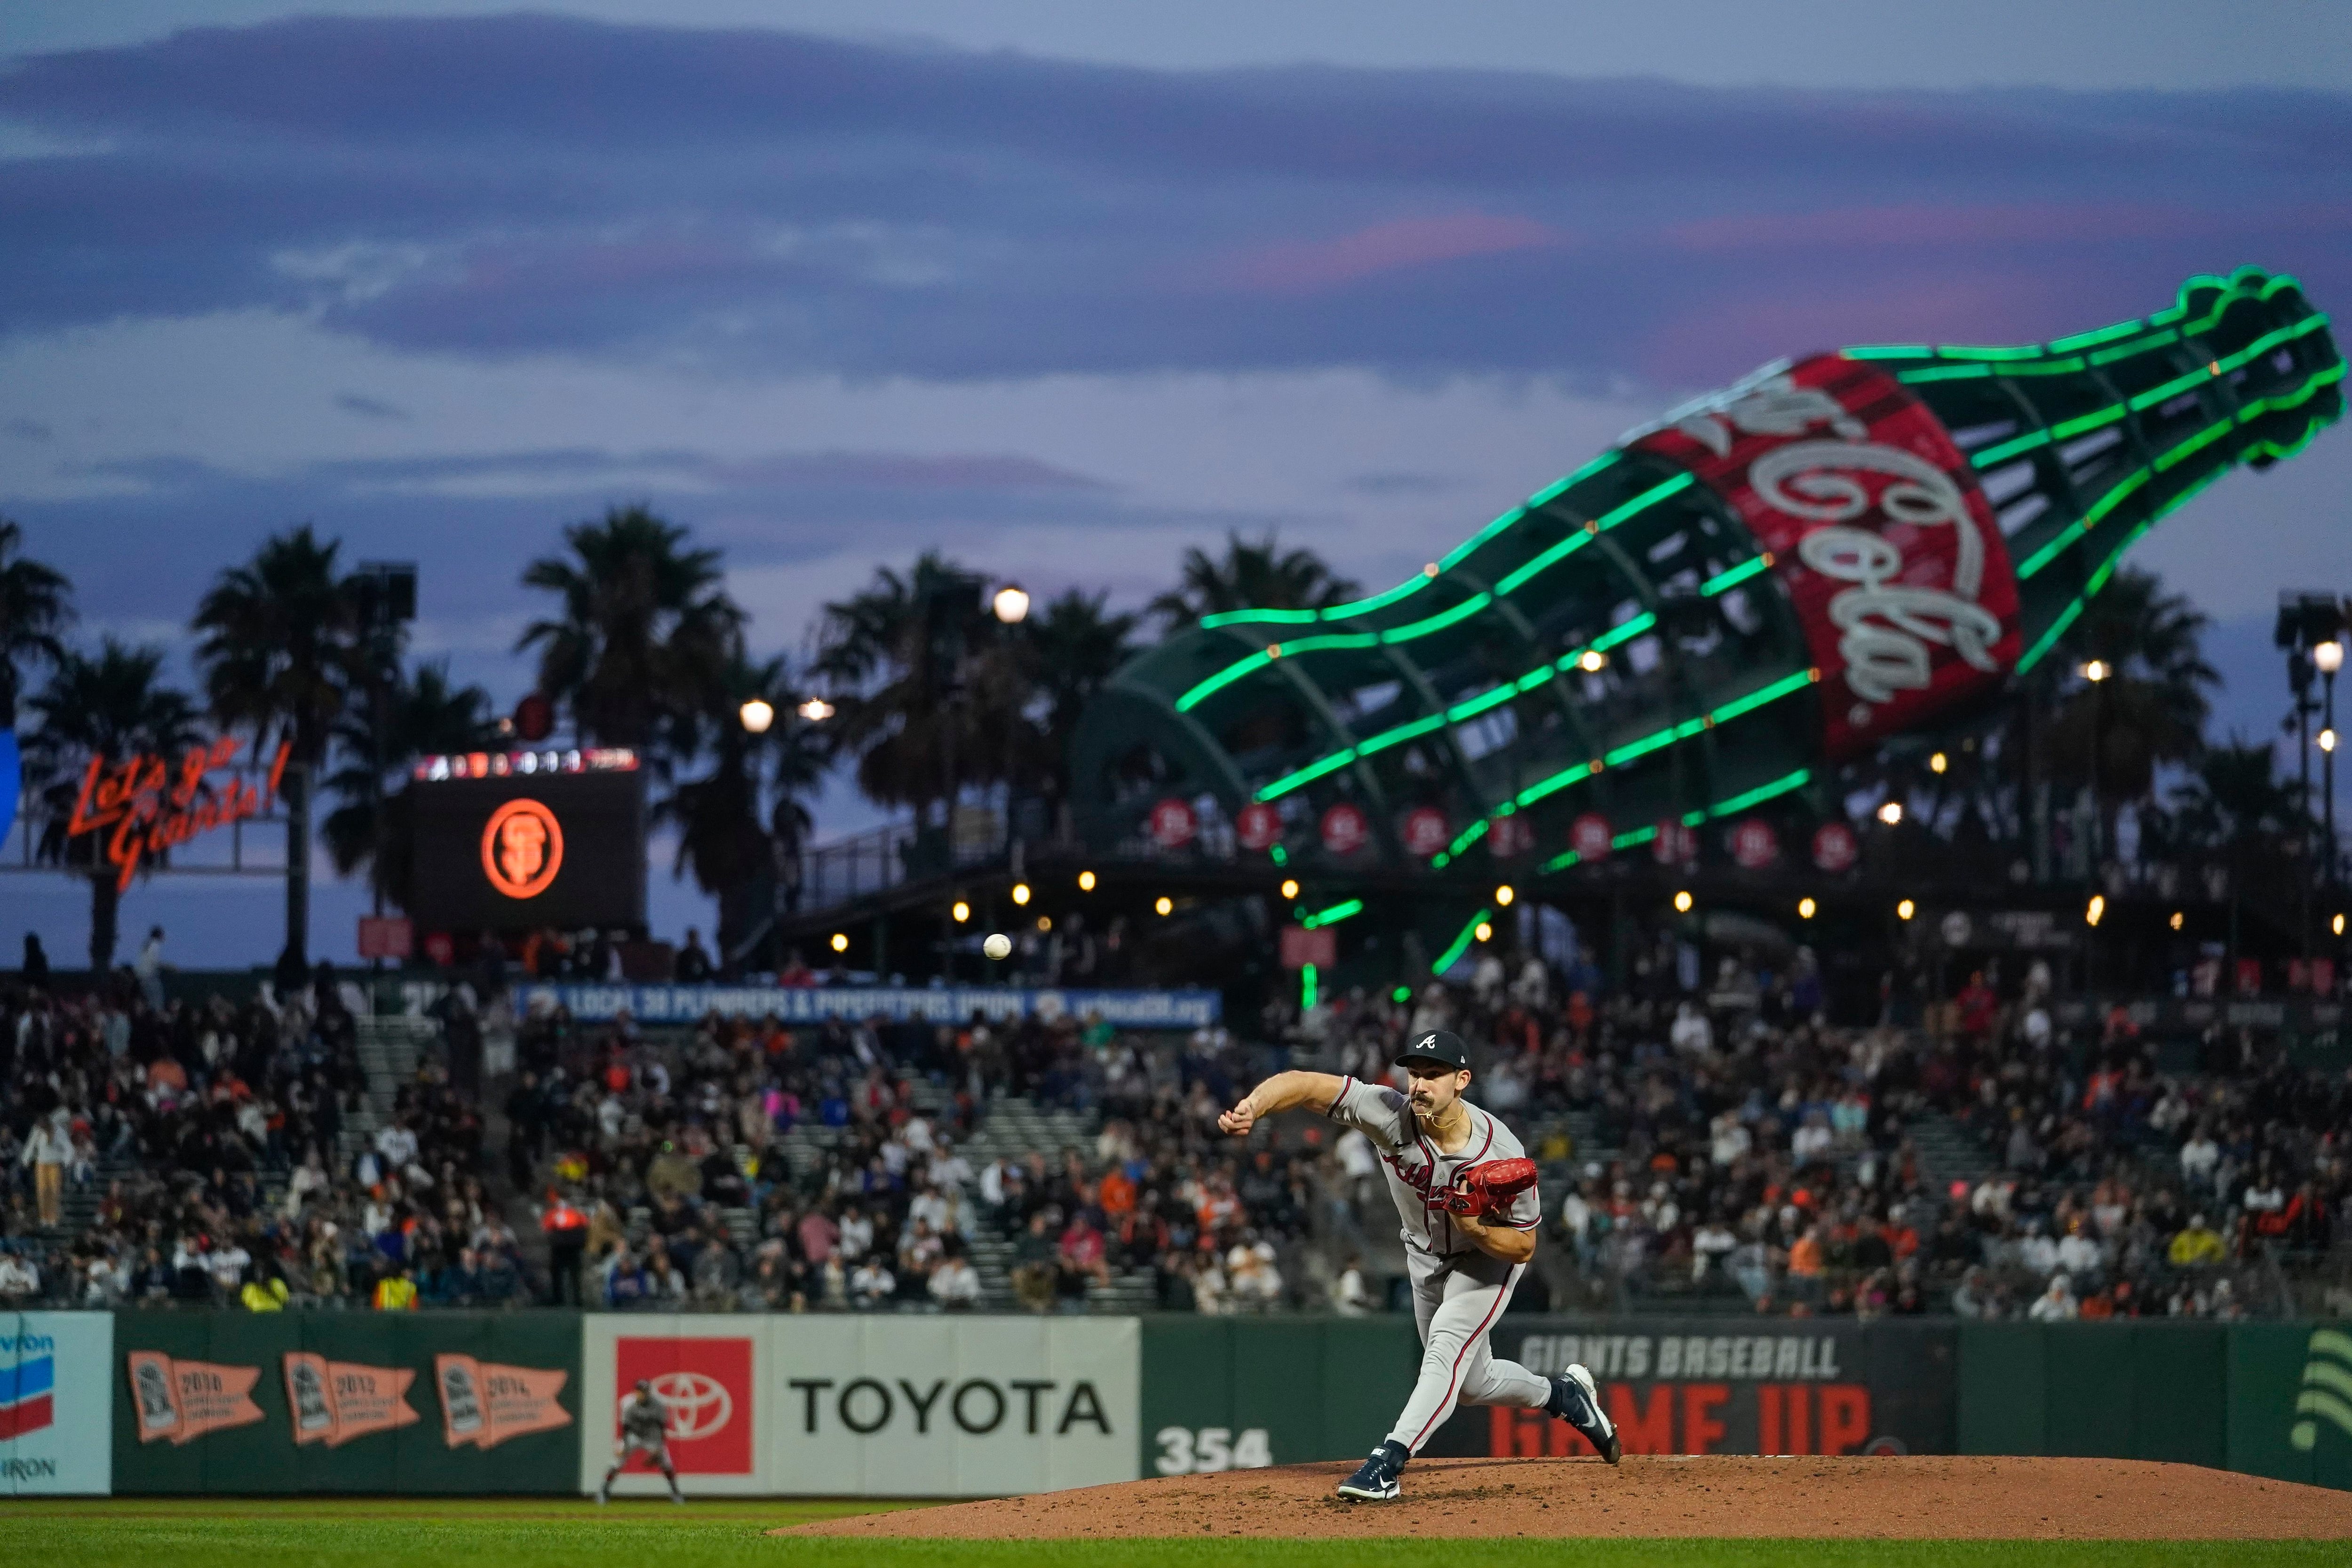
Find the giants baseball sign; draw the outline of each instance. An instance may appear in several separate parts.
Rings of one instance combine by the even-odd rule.
[[[1821,670],[1826,752],[1834,763],[1871,752],[1884,737],[1993,688],[2020,656],[2019,595],[2008,552],[1974,470],[1929,409],[1885,371],[1832,354],[1769,367],[1711,398],[1687,405],[1629,446],[1692,471],[1738,514],[1764,546],[1802,623],[1813,664]]]

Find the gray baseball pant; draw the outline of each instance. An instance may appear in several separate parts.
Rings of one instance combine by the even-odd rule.
[[[1408,1245],[1407,1255],[1417,1326],[1424,1350],[1415,1387],[1389,1437],[1414,1453],[1460,1404],[1541,1408],[1552,1393],[1549,1380],[1517,1363],[1494,1358],[1487,1336],[1507,1304],[1522,1268],[1475,1251],[1440,1258]]]

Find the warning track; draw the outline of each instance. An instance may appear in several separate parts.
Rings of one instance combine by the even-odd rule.
[[[1429,1458],[1408,1468],[1403,1499],[1385,1504],[1345,1504],[1332,1495],[1352,1460],[1151,1480],[814,1522],[772,1534],[999,1539],[1234,1536],[1295,1538],[1393,1536],[1738,1537],[2193,1540],[2210,1539],[2352,1539],[2352,1494],[2186,1465],[2097,1459],[1967,1457],[1851,1458],[1634,1458],[1614,1471],[1596,1458]]]

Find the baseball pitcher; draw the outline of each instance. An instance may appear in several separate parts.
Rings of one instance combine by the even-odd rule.
[[[615,1445],[615,1458],[604,1478],[597,1495],[599,1504],[609,1502],[611,1486],[634,1453],[643,1453],[664,1475],[674,1504],[685,1502],[667,1442],[670,1415],[666,1403],[653,1392],[649,1381],[640,1379],[620,1405],[621,1436]]]
[[[1547,1377],[1492,1355],[1487,1338],[1534,1251],[1541,1211],[1534,1168],[1514,1135],[1493,1116],[1461,1099],[1472,1077],[1464,1043],[1449,1031],[1419,1036],[1395,1060],[1410,1074],[1410,1092],[1322,1073],[1286,1070],[1265,1081],[1219,1120],[1223,1131],[1243,1137],[1264,1117],[1296,1108],[1310,1109],[1363,1131],[1381,1154],[1388,1186],[1400,1215],[1423,1355],[1416,1385],[1390,1435],[1338,1489],[1342,1497],[1370,1500],[1397,1498],[1402,1467],[1460,1403],[1544,1409],[1572,1425],[1614,1466],[1621,1458],[1620,1443],[1587,1368],[1571,1364],[1565,1376]]]

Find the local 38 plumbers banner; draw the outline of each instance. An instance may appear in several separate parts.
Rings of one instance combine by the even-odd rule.
[[[105,1494],[110,1489],[111,1406],[107,1392],[113,1338],[113,1319],[103,1313],[0,1311],[0,1496]]]
[[[670,1452],[688,1493],[944,1497],[1021,1494],[1137,1479],[1139,1325],[1134,1318],[599,1314],[583,1317],[580,1489],[594,1490],[614,1457],[620,1398],[642,1379],[670,1406]],[[615,1483],[616,1493],[658,1494],[663,1479],[639,1458]]]

